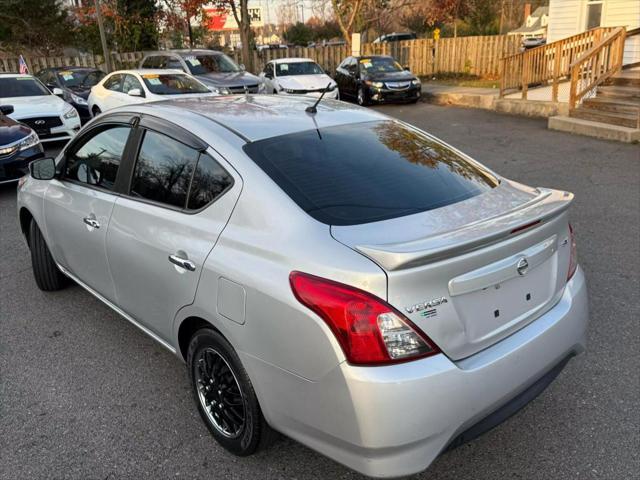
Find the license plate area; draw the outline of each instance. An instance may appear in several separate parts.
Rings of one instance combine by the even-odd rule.
[[[453,299],[453,305],[464,325],[468,340],[473,343],[485,341],[491,337],[499,335],[505,330],[513,328],[516,324],[524,322],[552,300],[556,283],[556,257],[554,256],[531,270],[524,276],[512,278],[503,282],[475,291],[458,296]]]

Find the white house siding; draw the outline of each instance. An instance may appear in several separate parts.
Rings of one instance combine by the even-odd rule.
[[[547,37],[548,43],[580,33],[586,30],[587,0],[550,0],[549,9],[549,21]],[[640,0],[604,0],[601,22],[602,26],[625,26],[628,30],[640,27]],[[640,62],[640,34],[628,39],[625,46],[624,64]]]

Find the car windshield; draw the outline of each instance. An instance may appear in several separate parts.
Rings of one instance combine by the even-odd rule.
[[[185,57],[186,63],[191,73],[195,75],[200,75],[210,73],[231,73],[241,71],[240,67],[230,58],[223,54],[211,54],[209,55],[195,55]]]
[[[364,58],[360,59],[359,63],[362,70],[368,73],[381,73],[396,72],[404,70],[398,63],[391,58],[385,57],[372,57],[370,58]]]
[[[276,63],[276,75],[279,77],[301,75],[315,75],[324,73],[321,67],[317,63],[309,61],[310,62]]]
[[[70,70],[66,71],[58,71],[57,75],[61,83],[66,87],[70,88],[83,86],[86,87],[90,87],[96,85],[103,76],[96,75],[95,71],[85,70],[77,70],[73,71]]]
[[[143,74],[142,77],[147,88],[151,93],[161,95],[193,94],[194,93],[208,93],[209,89],[201,83],[187,75],[181,74]]]
[[[395,121],[385,120],[309,130],[249,143],[243,147],[248,156],[306,212],[318,221],[331,225],[354,225],[399,217],[446,206],[480,194],[496,186],[499,182],[491,173],[425,134]]]
[[[0,97],[23,97],[48,95],[52,93],[49,90],[37,80],[32,77],[10,77],[8,78],[0,78]]]

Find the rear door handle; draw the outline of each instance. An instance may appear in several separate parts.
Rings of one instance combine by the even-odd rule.
[[[95,218],[91,217],[84,217],[83,220],[84,223],[89,226],[96,229],[100,228],[100,224]]]
[[[168,255],[168,261],[188,271],[192,272],[196,270],[195,264],[191,261],[187,259],[182,258],[174,254],[175,255]]]

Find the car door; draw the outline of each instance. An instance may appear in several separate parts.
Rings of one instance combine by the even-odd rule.
[[[63,153],[61,177],[51,181],[45,193],[44,211],[48,241],[54,258],[71,274],[107,299],[113,301],[115,293],[107,262],[105,238],[117,194],[117,186],[121,177],[120,163],[125,153],[132,128],[123,116],[119,121],[100,122],[77,138]]]
[[[351,57],[348,57],[342,61],[340,65],[336,69],[335,76],[335,80],[338,86],[339,90],[341,94],[348,94],[345,88],[346,86],[345,84],[348,73],[346,67],[348,64]]]
[[[275,89],[273,79],[274,81],[274,72],[273,63],[269,62],[265,66],[263,70],[259,75],[260,79],[264,86],[264,92],[269,94],[274,92]]]
[[[136,160],[132,167],[129,193],[118,198],[113,211],[107,238],[107,255],[116,290],[118,306],[134,319],[161,339],[168,341],[172,336],[173,320],[179,309],[193,302],[202,266],[213,248],[235,205],[241,189],[241,180],[228,164],[198,139],[174,125],[156,119],[142,118],[139,129],[140,141]]]
[[[126,94],[123,93],[123,87],[124,75],[120,74],[115,74],[107,78],[100,89],[96,92],[97,102],[101,109],[105,111],[125,104],[125,100]]]

